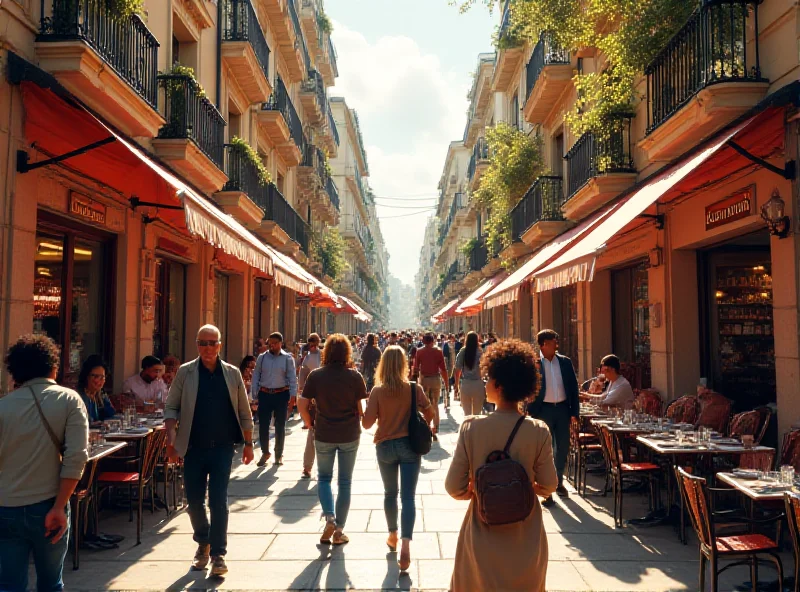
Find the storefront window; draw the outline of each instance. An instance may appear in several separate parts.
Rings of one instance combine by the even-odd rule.
[[[216,272],[214,284],[214,322],[221,332],[222,340],[222,347],[219,355],[224,359],[227,359],[228,311],[228,295],[229,279],[226,275]]]
[[[107,341],[107,302],[113,302],[110,279],[107,272],[107,253],[104,243],[73,234],[58,234],[38,233],[35,257],[34,304],[33,328],[35,332],[47,334],[61,347],[60,381],[72,387],[75,383],[82,363],[90,354],[100,354],[109,362],[109,347]]]
[[[185,266],[167,259],[158,258],[156,262],[157,267],[155,293],[155,312],[153,338],[153,351],[156,356],[162,359],[170,355],[183,359],[184,352]]]
[[[578,349],[578,319],[577,286],[573,285],[555,290],[553,296],[555,330],[559,335],[559,352],[571,359],[576,372],[579,370]]]
[[[648,264],[644,261],[634,266],[618,270],[612,271],[612,295],[613,317],[612,343],[613,353],[619,356],[624,365],[623,372],[634,388],[650,388],[651,381]]]

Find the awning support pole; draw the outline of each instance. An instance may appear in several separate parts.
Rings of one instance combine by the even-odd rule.
[[[784,169],[779,168],[764,160],[752,154],[742,147],[733,141],[730,140],[726,143],[738,153],[749,160],[776,174],[777,174],[788,180],[794,180],[796,176],[796,164],[794,160],[787,161]]]
[[[27,152],[23,150],[17,150],[17,172],[22,173],[26,173],[32,170],[58,163],[73,157],[78,156],[97,148],[116,141],[116,137],[111,136],[104,139],[87,145],[64,154],[31,164],[29,162],[29,156]]]

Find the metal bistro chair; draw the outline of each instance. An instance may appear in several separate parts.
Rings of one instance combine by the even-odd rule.
[[[700,404],[700,412],[695,423],[697,427],[708,427],[720,433],[726,433],[727,428],[730,420],[732,405],[732,401],[721,394],[710,391],[706,391],[697,396]]]
[[[669,403],[665,413],[666,417],[675,423],[685,423],[694,424],[697,420],[699,413],[699,403],[696,396],[692,395],[685,395]]]
[[[151,513],[155,513],[155,488],[154,471],[162,450],[166,443],[166,429],[153,430],[147,437],[144,447],[142,460],[139,466],[139,470],[135,472],[103,472],[98,477],[98,486],[107,488],[127,486],[129,495],[129,511],[131,521],[133,517],[133,495],[134,487],[138,487],[137,524],[137,544],[141,544],[142,516],[142,508],[145,489],[149,487]]]
[[[699,540],[700,559],[699,576],[699,592],[706,592],[705,571],[707,562],[711,567],[711,592],[718,592],[719,588],[718,578],[721,573],[734,566],[749,565],[753,590],[757,589],[759,563],[767,559],[775,565],[778,573],[778,589],[783,591],[783,566],[778,554],[780,549],[779,544],[768,536],[758,533],[724,536],[717,536],[715,519],[719,518],[727,526],[738,523],[744,525],[761,525],[780,522],[784,514],[763,520],[754,520],[740,517],[732,518],[723,513],[716,513],[712,511],[706,479],[694,476],[680,467],[676,467],[675,472],[681,493],[689,510],[692,524]],[[720,560],[733,562],[719,569],[718,564]]]
[[[794,592],[800,592],[800,495],[792,492],[784,492],[785,509],[793,546],[795,564],[794,569]]]
[[[623,526],[622,514],[623,506],[623,480],[630,477],[647,479],[650,489],[651,505],[654,505],[658,491],[658,477],[662,468],[655,464],[647,462],[637,462],[631,463],[625,462],[618,437],[605,424],[601,428],[601,436],[604,441],[604,445],[609,454],[610,466],[610,473],[613,485],[614,501],[614,516],[615,528]]]
[[[578,493],[585,497],[586,491],[587,458],[590,453],[603,452],[596,433],[580,432],[582,423],[580,418],[572,417],[570,421],[570,470],[568,474],[574,474],[573,482]]]

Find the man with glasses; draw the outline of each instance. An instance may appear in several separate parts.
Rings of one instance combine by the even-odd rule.
[[[258,356],[252,379],[252,398],[258,401],[259,437],[262,454],[256,466],[263,467],[270,458],[269,445],[269,428],[273,415],[275,419],[275,465],[282,466],[288,405],[291,398],[297,396],[297,376],[295,362],[293,356],[282,349],[283,337],[281,333],[275,332],[268,337],[268,351]]]
[[[253,422],[247,393],[239,368],[220,360],[221,334],[218,328],[212,325],[203,325],[197,335],[198,358],[181,366],[176,374],[169,392],[165,410],[165,422],[168,443],[167,454],[170,460],[184,457],[184,481],[190,519],[198,547],[192,565],[194,570],[203,570],[212,561],[211,576],[221,576],[228,572],[226,564],[228,513],[227,491],[232,467],[235,445],[244,441],[242,460],[247,465],[254,459],[252,436]],[[210,524],[205,507],[206,492],[209,500]]]
[[[536,399],[528,405],[528,412],[532,417],[543,420],[550,428],[556,470],[558,478],[558,485],[556,492],[562,498],[568,497],[568,492],[563,483],[564,472],[570,444],[570,423],[572,417],[580,417],[579,391],[576,374],[570,358],[557,353],[559,342],[559,336],[554,330],[546,329],[536,334],[540,352],[539,369],[541,376],[541,386]],[[546,507],[552,507],[555,503],[551,495],[542,503]]]

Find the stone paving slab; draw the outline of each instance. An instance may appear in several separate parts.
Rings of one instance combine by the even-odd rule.
[[[371,433],[363,434],[354,477],[351,510],[346,530],[352,542],[337,549],[318,543],[322,526],[316,479],[299,479],[306,434],[295,421],[287,438],[284,466],[235,466],[230,487],[229,550],[227,558],[230,571],[226,578],[207,578],[207,572],[191,572],[188,567],[195,548],[188,516],[183,510],[167,518],[164,512],[145,512],[142,545],[135,545],[135,527],[127,518],[127,512],[103,512],[100,531],[124,534],[128,537],[116,550],[82,553],[80,571],[65,570],[66,587],[71,591],[130,590],[419,590],[424,591],[447,590],[452,573],[458,536],[469,503],[451,499],[444,490],[444,478],[452,460],[461,413],[456,407],[442,424],[442,435],[424,462],[416,498],[417,514],[411,564],[408,574],[399,574],[396,555],[386,547],[387,526],[383,508],[383,492]],[[612,498],[593,494],[584,499],[574,493],[567,499],[557,501],[557,506],[542,513],[550,554],[547,581],[548,591],[658,592],[698,590],[698,553],[695,539],[683,546],[672,526],[615,529],[611,516]],[[645,495],[625,494],[625,518],[640,516],[647,512]],[[732,570],[722,578],[720,589],[729,591],[748,578],[747,568]],[[794,562],[789,552],[784,557],[785,570],[790,573]],[[589,490],[596,493],[602,482],[592,475]],[[773,574],[765,567],[760,571],[771,580]]]

